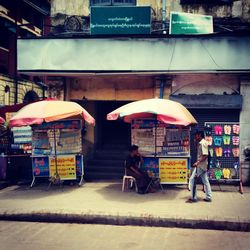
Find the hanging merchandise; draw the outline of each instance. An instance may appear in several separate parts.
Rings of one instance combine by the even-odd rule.
[[[213,143],[213,137],[211,135],[207,135],[205,138],[205,139],[207,142],[210,147]]]
[[[240,190],[242,190],[241,174],[240,167],[240,160],[239,162],[240,151],[239,147],[240,143],[239,135],[240,131],[240,125],[235,122],[205,122],[205,128],[209,127],[209,131],[212,131],[208,137],[207,131],[206,133],[208,139],[214,142],[209,144],[209,149],[211,158],[209,168],[208,175],[210,180],[221,181],[236,181],[240,183]],[[213,152],[213,154],[210,153]]]
[[[222,144],[222,137],[220,137],[216,136],[215,138],[214,136],[214,145],[217,146],[221,146]]]
[[[224,157],[230,157],[231,153],[231,152],[230,148],[224,148],[223,154],[224,152]]]
[[[239,135],[240,131],[240,126],[236,124],[234,124],[233,127],[233,133],[237,135]]]
[[[233,145],[237,145],[235,146],[239,145],[239,136],[233,136],[232,139]]]
[[[234,157],[239,157],[240,153],[240,152],[239,148],[233,148],[232,151]]]
[[[225,168],[222,170],[223,176],[225,179],[229,179],[230,177],[231,171],[229,170],[231,169]]]
[[[227,135],[231,135],[231,126],[229,125],[224,125],[224,134]]]
[[[228,135],[224,135],[223,137],[223,141],[224,145],[230,145],[231,137]]]
[[[214,127],[214,134],[217,135],[222,135],[222,126],[218,125],[217,125],[215,126]]]
[[[221,147],[217,147],[216,146],[215,151],[217,157],[222,157],[222,151],[223,151]]]
[[[214,171],[215,177],[217,180],[220,180],[223,174],[221,169],[218,169]]]

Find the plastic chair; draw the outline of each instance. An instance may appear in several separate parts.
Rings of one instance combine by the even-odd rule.
[[[136,191],[137,192],[138,192],[138,188],[137,186],[136,179],[132,176],[127,175],[126,167],[125,168],[125,172],[123,177],[122,192],[126,191],[125,190],[125,186],[127,186],[128,189],[129,183],[130,182],[133,186],[133,182],[134,183]],[[126,164],[124,165],[126,166]]]

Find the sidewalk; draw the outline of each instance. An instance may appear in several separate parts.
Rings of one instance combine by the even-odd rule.
[[[196,203],[191,204],[184,202],[189,198],[190,193],[185,186],[165,186],[165,192],[159,191],[155,193],[140,195],[131,190],[123,193],[121,190],[121,183],[115,182],[92,182],[86,183],[82,187],[65,185],[61,188],[58,186],[52,186],[47,192],[47,185],[41,184],[36,185],[31,189],[27,186],[13,186],[0,190],[0,219],[7,220],[39,221],[50,222],[87,223],[107,224],[116,225],[132,225],[153,226],[199,228],[242,231],[250,231],[250,187],[244,187],[244,193],[242,196],[238,191],[238,187],[234,186],[213,186],[213,203],[207,203],[203,201],[204,194],[201,190],[201,186],[198,186],[198,196],[201,199]]]

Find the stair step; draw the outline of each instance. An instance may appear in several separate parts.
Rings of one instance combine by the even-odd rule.
[[[97,150],[94,154],[94,159],[107,159],[122,160],[126,159],[126,158],[128,154],[128,152],[127,151],[123,152],[125,151],[119,151],[115,152],[117,151],[103,150]]]
[[[106,144],[101,146],[100,149],[113,150],[118,150],[116,149],[128,151],[129,150],[129,146],[127,145],[116,143],[118,144]]]
[[[99,180],[104,179],[106,180],[117,179],[121,180],[124,174],[124,162],[129,152],[128,151],[128,146],[123,144],[113,143],[105,145],[104,145],[100,148],[97,149],[94,153],[94,157],[88,161],[85,167],[85,178],[88,180]]]
[[[124,165],[124,161],[122,160],[115,160],[107,159],[109,160],[105,159],[92,159],[94,160],[89,160],[88,163],[89,166],[102,166],[100,167],[107,166],[112,166],[123,167]]]
[[[111,166],[99,167],[101,166],[88,166],[86,167],[85,168],[85,172],[98,172],[113,173],[124,173],[124,168],[122,168]]]
[[[103,173],[103,172],[96,174],[98,173],[87,173],[89,172],[85,173],[84,178],[84,179],[88,181],[89,180],[112,180],[116,179],[118,180],[122,180],[123,176],[123,174],[117,174]]]

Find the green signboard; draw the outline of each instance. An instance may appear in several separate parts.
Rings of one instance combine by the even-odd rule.
[[[149,6],[133,7],[116,7],[112,6],[110,7],[91,7],[91,12],[90,25],[91,33],[92,35],[107,34],[150,34],[151,28],[151,9]]]
[[[186,34],[206,34],[213,33],[213,17],[211,16],[194,14],[186,13],[171,12],[170,15],[170,23],[169,34],[177,35]]]

